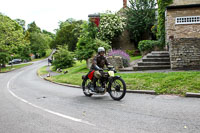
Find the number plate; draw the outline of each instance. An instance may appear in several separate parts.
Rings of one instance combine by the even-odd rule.
[[[108,74],[112,77],[114,77],[114,71],[108,71]]]

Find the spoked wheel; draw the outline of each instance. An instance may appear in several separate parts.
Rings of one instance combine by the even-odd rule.
[[[112,98],[112,99],[120,101],[118,100],[120,100],[125,96],[126,92],[126,85],[123,79],[119,78],[117,78],[113,80],[110,86],[110,92],[109,93]]]
[[[89,90],[90,84],[90,83],[89,79],[85,79],[84,81],[83,79],[82,86],[83,92],[85,95],[86,96],[91,97],[93,94],[90,93],[90,88]]]

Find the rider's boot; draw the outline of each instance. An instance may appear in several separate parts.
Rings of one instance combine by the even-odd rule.
[[[96,90],[96,81],[99,80],[94,77],[91,83],[91,88],[90,86],[91,91],[95,92]]]
[[[94,86],[93,82],[92,84],[91,82],[90,89],[93,93],[95,91]]]

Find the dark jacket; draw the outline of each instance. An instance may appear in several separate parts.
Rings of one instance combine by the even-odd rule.
[[[93,58],[92,66],[91,66],[90,70],[97,70],[99,69],[95,66],[97,65],[98,67],[103,69],[105,65],[108,66],[109,64],[106,57],[104,56],[100,56],[99,54]]]

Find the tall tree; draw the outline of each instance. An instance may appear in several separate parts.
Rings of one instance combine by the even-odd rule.
[[[40,28],[37,26],[35,22],[33,22],[29,24],[28,25],[27,33],[30,41],[31,52],[36,55],[37,59],[38,58],[45,56],[46,52],[46,49],[50,48],[49,47],[49,43],[50,43],[52,39],[47,31],[45,31],[42,33]]]
[[[24,34],[25,32],[26,29],[25,28],[25,20],[19,19],[14,20],[23,28]]]
[[[22,53],[19,52],[19,48],[21,49],[26,47],[27,48],[29,47],[29,43],[26,39],[24,33],[23,35],[23,30],[21,26],[15,21],[4,15],[0,14],[0,54],[1,52],[0,57],[0,63],[3,67],[7,63],[9,58],[11,54],[15,55],[19,55],[20,56],[24,54]]]
[[[34,32],[41,33],[41,30],[36,24],[34,20],[32,23],[28,24],[28,28],[27,31],[31,33]]]
[[[156,5],[155,0],[129,0],[130,4],[130,5],[127,9],[127,13],[126,11],[127,17],[127,28],[130,34],[130,38],[136,43],[134,44],[138,44],[139,41],[143,39],[142,38],[145,33],[149,34],[151,31],[151,27],[154,25],[155,21],[155,7]]]
[[[62,46],[67,45],[69,50],[72,51],[74,51],[76,48],[76,44],[78,40],[78,38],[80,35],[82,21],[76,21],[73,19],[68,19],[64,22],[60,22],[59,29],[57,30],[55,40],[54,40],[52,45],[50,46],[53,47]]]

